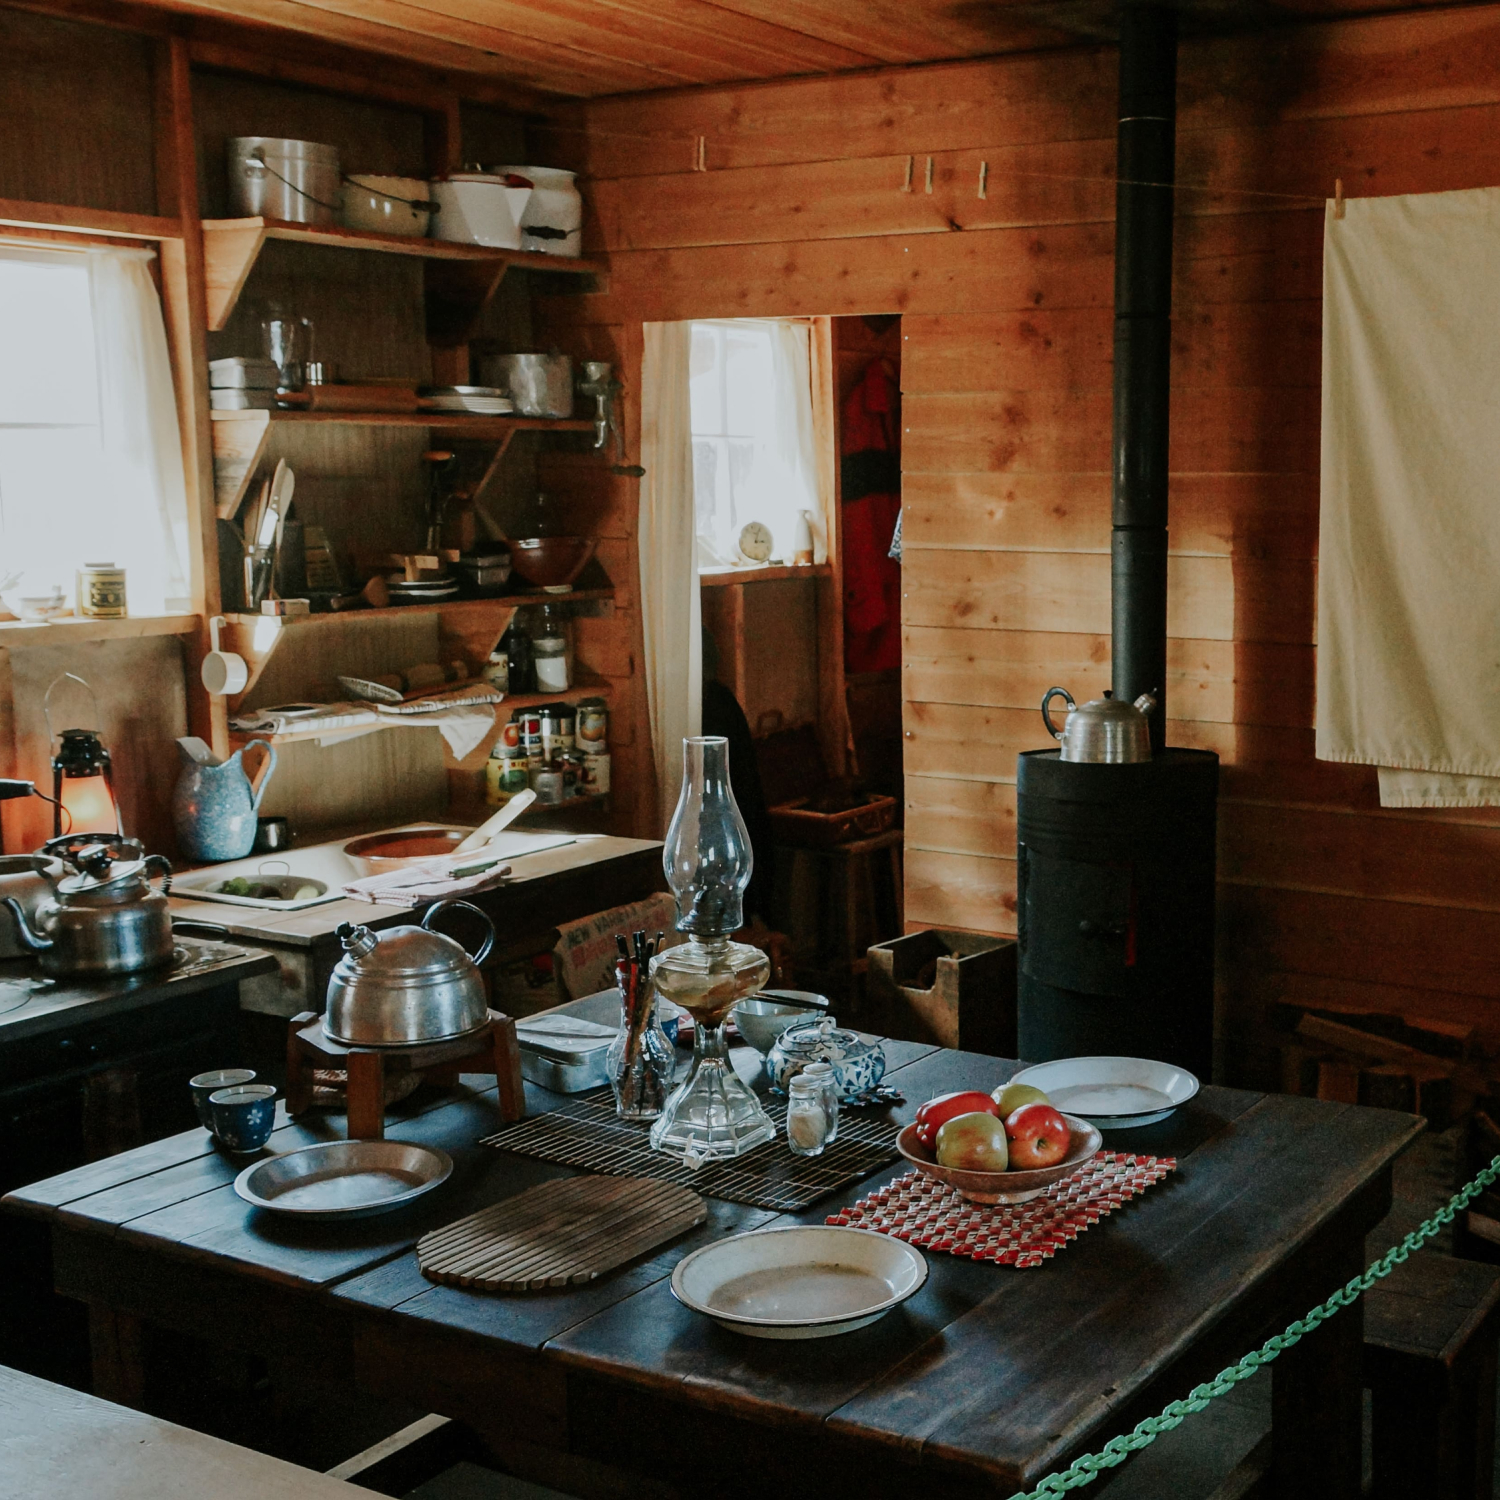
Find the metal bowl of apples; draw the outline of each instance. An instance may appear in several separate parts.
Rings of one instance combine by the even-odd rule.
[[[989,1205],[1013,1205],[1031,1200],[1087,1163],[1101,1149],[1102,1133],[1089,1121],[1056,1110],[1041,1091],[1025,1084],[998,1087],[992,1095],[970,1090],[938,1096],[919,1108],[916,1120],[900,1131],[895,1145],[903,1158],[921,1171],[946,1183],[966,1200]]]

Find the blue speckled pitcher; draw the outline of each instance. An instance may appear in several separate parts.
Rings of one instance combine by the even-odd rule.
[[[251,852],[256,832],[258,807],[276,764],[275,748],[263,741],[255,741],[217,765],[196,758],[187,744],[179,743],[184,764],[173,793],[173,817],[180,849],[187,857],[210,864],[242,858]],[[245,773],[243,757],[256,747],[263,751],[262,763],[253,780]]]

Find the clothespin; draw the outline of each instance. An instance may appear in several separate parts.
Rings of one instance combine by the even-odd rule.
[[[908,155],[906,162],[905,172],[902,191],[908,193],[912,192],[912,185],[914,166],[914,156]]]
[[[929,155],[926,159],[925,182],[925,192],[931,194],[933,190],[933,158]]]
[[[987,199],[987,176],[988,166],[987,161],[981,161],[979,171],[978,198],[982,200]]]
[[[1334,219],[1342,220],[1345,216],[1345,204],[1342,179],[1336,179],[1332,215]]]
[[[694,170],[699,172],[706,171],[706,136],[700,135],[697,139],[697,149]]]

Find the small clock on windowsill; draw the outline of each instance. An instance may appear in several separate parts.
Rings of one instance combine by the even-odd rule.
[[[765,564],[772,561],[773,536],[769,528],[759,521],[751,521],[745,525],[739,533],[738,546],[742,557],[748,562],[756,564]]]

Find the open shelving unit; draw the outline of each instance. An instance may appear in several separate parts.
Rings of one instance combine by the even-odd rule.
[[[331,225],[313,225],[260,217],[203,221],[208,330],[220,331],[225,327],[257,259],[268,242],[274,240],[406,256],[424,260],[428,342],[442,347],[467,343],[483,311],[509,269],[518,268],[553,274],[601,275],[605,268],[597,261],[532,252],[506,250],[419,237],[362,232]]]

